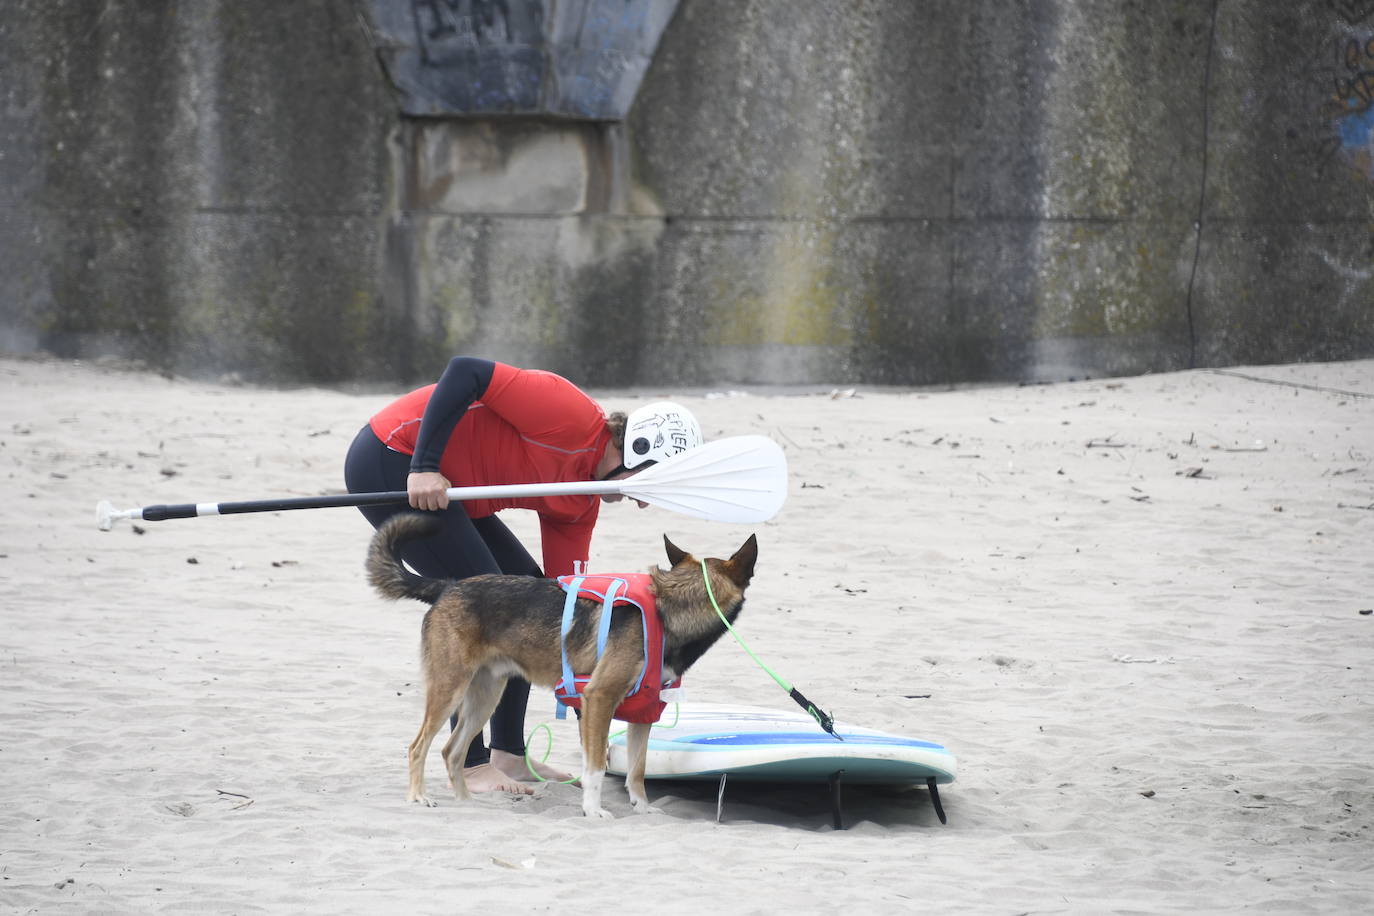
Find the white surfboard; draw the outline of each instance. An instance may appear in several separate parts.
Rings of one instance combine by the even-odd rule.
[[[748,706],[679,703],[676,719],[671,705],[650,732],[646,761],[646,779],[715,780],[726,774],[730,779],[775,782],[827,782],[839,772],[845,784],[908,785],[949,784],[956,778],[955,755],[939,744],[836,721],[834,725],[843,742],[822,730],[815,720],[805,713]],[[628,764],[623,730],[610,738],[608,771],[623,776]]]

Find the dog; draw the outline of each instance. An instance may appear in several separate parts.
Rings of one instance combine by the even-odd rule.
[[[432,516],[407,512],[389,519],[373,536],[365,566],[371,586],[386,599],[408,598],[431,604],[422,624],[421,658],[425,687],[424,719],[408,751],[409,779],[408,801],[434,806],[424,789],[424,763],[433,738],[455,712],[458,722],[441,753],[458,800],[471,799],[461,766],[464,750],[494,712],[509,675],[519,674],[535,685],[553,686],[562,676],[562,620],[566,594],[556,581],[528,576],[482,575],[460,580],[439,580],[417,576],[404,567],[397,552],[402,543],[435,533],[441,523]],[[670,568],[650,567],[649,572],[664,633],[663,673],[665,682],[683,674],[727,631],[710,598],[732,624],[739,615],[757,560],[757,539],[753,535],[727,560],[709,558],[703,563],[663,537]],[[643,617],[633,608],[616,608],[603,654],[597,656],[597,627],[602,605],[589,599],[577,599],[574,622],[566,637],[566,654],[574,672],[592,674],[583,694],[579,728],[583,761],[582,808],[587,817],[611,818],[601,804],[609,728],[615,710],[638,682],[645,657]],[[627,735],[628,767],[626,786],[634,812],[657,813],[645,793],[644,772],[650,724],[629,723]],[[710,596],[702,575],[710,576]]]

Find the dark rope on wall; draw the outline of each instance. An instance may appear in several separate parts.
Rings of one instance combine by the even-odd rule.
[[[1188,326],[1189,348],[1188,368],[1196,368],[1197,341],[1193,309],[1193,294],[1200,257],[1207,185],[1210,124],[1210,91],[1211,71],[1215,42],[1217,16],[1220,0],[1214,0],[1212,9],[1207,51],[1204,68],[1201,175],[1199,199],[1195,224],[1195,246],[1186,295],[1185,308]]]

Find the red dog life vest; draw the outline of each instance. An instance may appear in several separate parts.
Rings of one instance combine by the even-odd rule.
[[[630,605],[641,611],[645,641],[645,659],[639,681],[615,710],[613,718],[626,722],[651,724],[658,721],[667,703],[660,698],[660,691],[680,685],[680,678],[665,684],[662,670],[664,643],[662,624],[656,608],[656,600],[648,573],[622,575],[564,575],[557,580],[567,593],[562,624],[562,655],[563,677],[555,686],[555,694],[561,705],[558,714],[563,715],[564,707],[581,708],[581,692],[590,679],[590,675],[574,675],[567,659],[566,638],[572,624],[577,598],[592,599],[603,604],[598,630],[597,658],[601,657],[608,637],[613,606]]]

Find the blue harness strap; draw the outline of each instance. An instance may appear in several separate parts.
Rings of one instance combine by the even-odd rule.
[[[564,683],[576,696],[575,678],[568,660],[566,646],[566,640],[573,623],[577,597],[584,577],[576,577],[567,585],[565,601],[562,618],[560,643],[563,678]],[[557,716],[560,720],[566,716],[566,706],[559,704]]]
[[[608,583],[604,598],[602,613],[598,629],[597,660],[603,655],[608,636],[612,617],[612,609],[618,592],[622,589],[628,589],[628,584],[622,579],[614,579]]]
[[[579,576],[571,579],[565,586],[566,594],[562,617],[560,646],[563,683],[567,694],[572,697],[581,697],[577,689],[576,678],[568,660],[566,642],[574,620],[577,599],[585,577]],[[608,581],[603,599],[602,611],[597,631],[597,659],[602,656],[608,639],[612,618],[612,610],[616,599],[622,590],[628,593],[628,583],[623,579],[615,578]],[[558,719],[566,718],[566,705],[558,702],[556,713]]]

